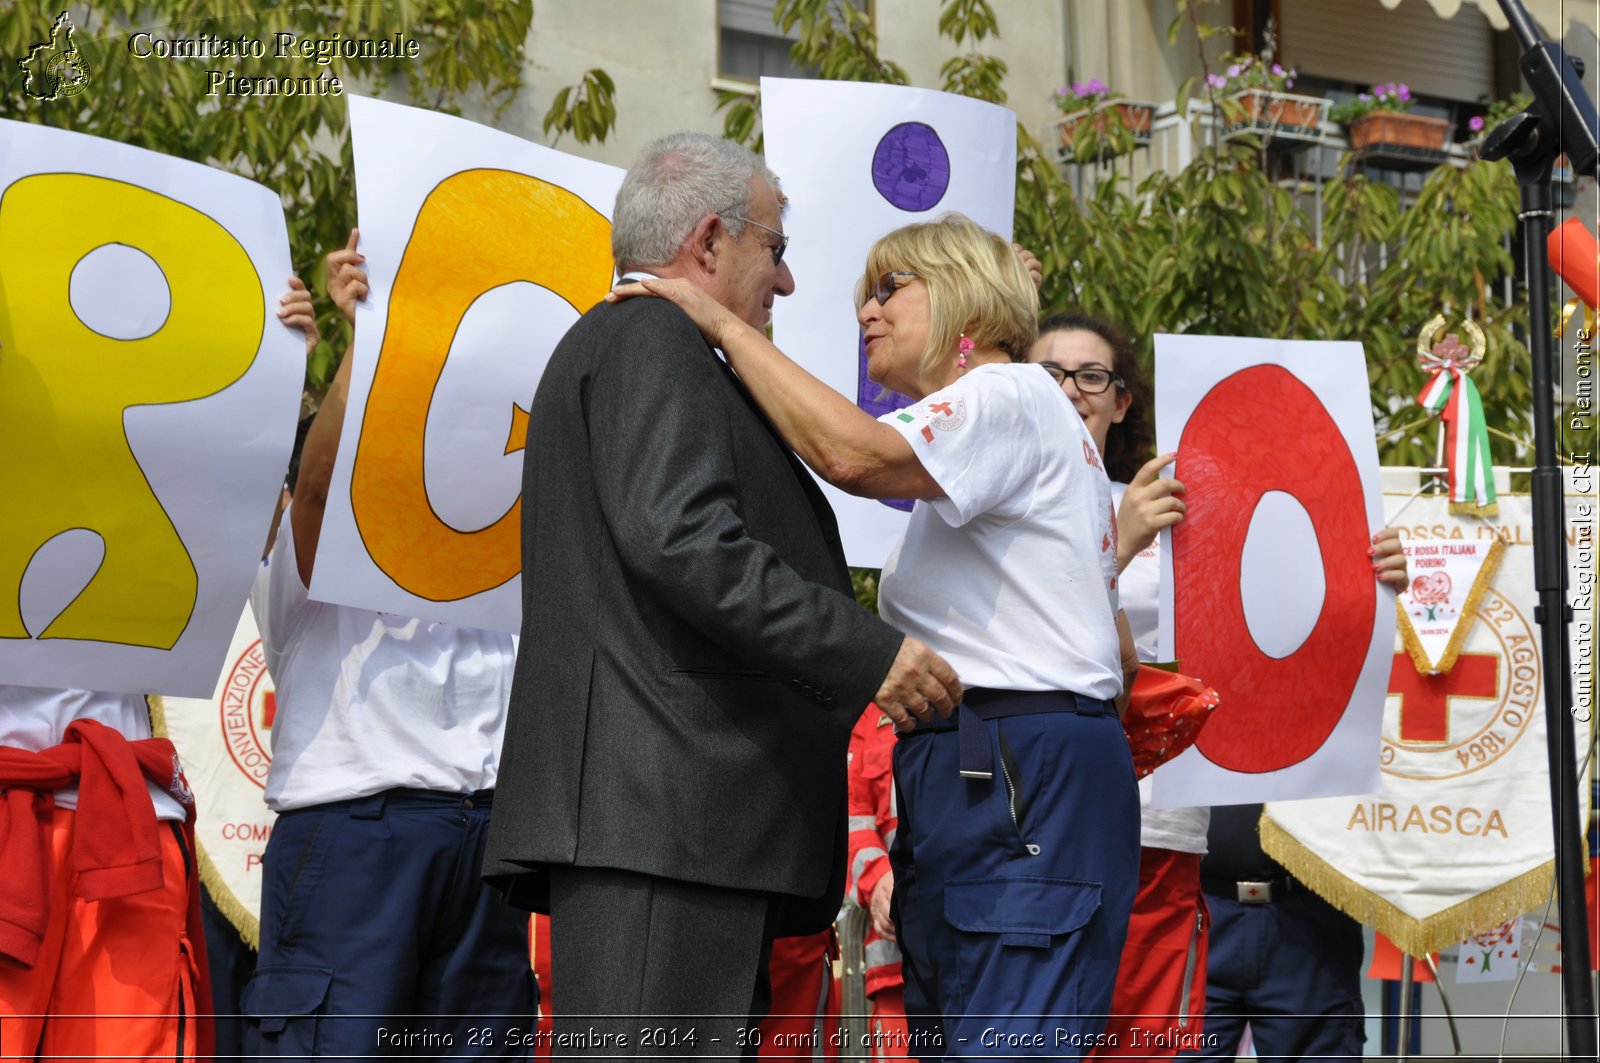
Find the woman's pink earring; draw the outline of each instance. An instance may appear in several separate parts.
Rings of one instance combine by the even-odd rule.
[[[968,365],[967,356],[971,351],[975,349],[975,343],[963,333],[960,337],[958,345],[959,356],[957,364],[959,369],[966,369]]]

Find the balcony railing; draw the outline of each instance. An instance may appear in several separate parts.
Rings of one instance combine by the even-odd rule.
[[[1178,173],[1193,161],[1199,149],[1235,132],[1225,131],[1223,118],[1208,102],[1190,100],[1188,117],[1180,116],[1171,101],[1157,105],[1150,126],[1148,145],[1116,158],[1079,164],[1070,155],[1059,160],[1076,193],[1089,194],[1108,179],[1128,179],[1135,185],[1154,172]],[[1312,135],[1286,127],[1276,131],[1254,132],[1280,181],[1297,186],[1297,190],[1312,196],[1308,208],[1320,224],[1322,185],[1340,172],[1340,162],[1351,147],[1340,125],[1323,120]],[[1388,156],[1365,159],[1368,177],[1394,185],[1404,197],[1416,194],[1431,167],[1440,162],[1461,166],[1472,159],[1469,147],[1450,143],[1439,156]],[[1045,131],[1045,144],[1060,143],[1059,121]]]

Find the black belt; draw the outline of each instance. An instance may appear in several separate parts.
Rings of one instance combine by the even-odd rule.
[[[946,731],[955,728],[959,734],[959,769],[962,777],[978,779],[993,779],[993,754],[982,722],[993,719],[1051,712],[1068,712],[1083,716],[1115,715],[1115,705],[1110,701],[1070,692],[1046,691],[1016,691],[987,688],[968,688],[957,711],[955,724],[935,718],[932,724],[921,724],[904,737],[932,731]]]
[[[1305,886],[1291,876],[1286,875],[1259,879],[1235,880],[1202,875],[1201,881],[1204,892],[1225,900],[1232,900],[1242,904],[1261,905],[1272,903],[1292,894],[1304,891]]]

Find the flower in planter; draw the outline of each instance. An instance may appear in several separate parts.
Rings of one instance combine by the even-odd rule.
[[[1057,88],[1054,99],[1055,105],[1061,113],[1069,115],[1088,110],[1106,101],[1124,98],[1122,94],[1111,91],[1098,77],[1085,82],[1078,82]]]
[[[1359,94],[1356,98],[1340,104],[1330,111],[1329,116],[1333,121],[1347,125],[1366,115],[1379,111],[1398,112],[1409,111],[1414,103],[1414,98],[1406,83],[1390,83],[1374,86],[1370,92]]]
[[[1260,89],[1272,92],[1283,92],[1293,88],[1297,72],[1274,61],[1271,52],[1224,55],[1219,61],[1224,72],[1207,74],[1206,85],[1221,95],[1231,95],[1250,89]]]

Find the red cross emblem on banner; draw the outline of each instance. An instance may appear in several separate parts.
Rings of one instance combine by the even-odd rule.
[[[1439,675],[1424,675],[1417,672],[1409,654],[1401,652],[1394,655],[1388,693],[1401,697],[1399,741],[1410,743],[1441,743],[1449,741],[1449,699],[1454,698],[1492,699],[1498,694],[1500,657],[1494,654],[1461,654],[1450,672]]]

